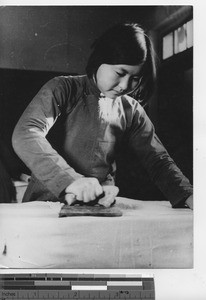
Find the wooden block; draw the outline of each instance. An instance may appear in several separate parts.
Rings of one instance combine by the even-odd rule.
[[[108,208],[98,205],[93,206],[83,205],[82,206],[78,205],[71,206],[67,205],[64,205],[61,210],[59,214],[59,217],[66,217],[71,216],[69,217],[76,216],[92,216],[111,217],[117,217],[122,216],[122,211],[118,208],[113,206]]]

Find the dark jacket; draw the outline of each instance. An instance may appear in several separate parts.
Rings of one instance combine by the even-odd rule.
[[[93,82],[84,74],[83,76],[62,76],[54,78],[44,85],[28,106],[18,122],[14,131],[12,140],[15,151],[32,172],[32,177],[23,201],[40,200],[52,200],[57,201],[62,191],[75,180],[83,176],[90,177],[96,177],[100,182],[108,184],[113,183],[112,178],[115,171],[115,149],[126,135],[129,147],[131,147],[142,162],[152,179],[171,202],[173,207],[177,206],[192,194],[192,187],[187,179],[182,173],[171,158],[156,135],[152,124],[141,105],[135,100],[127,95],[119,97],[114,100],[104,97]],[[62,118],[64,122],[61,133],[63,142],[61,156],[48,141],[46,137],[50,129],[58,118]]]

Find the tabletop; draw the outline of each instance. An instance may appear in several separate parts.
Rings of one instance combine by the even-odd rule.
[[[143,201],[117,197],[116,205],[124,214],[120,217],[93,217],[88,216],[59,218],[58,215],[63,204],[59,202],[41,202],[37,201],[26,203],[0,204],[0,268],[28,268],[89,269],[120,269],[185,268],[192,268],[193,264],[193,212],[188,209],[173,209],[168,201]]]

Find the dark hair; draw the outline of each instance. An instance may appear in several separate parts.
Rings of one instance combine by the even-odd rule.
[[[149,38],[141,26],[135,23],[126,23],[122,24],[119,24],[113,27],[108,30],[99,38],[91,45],[93,51],[90,56],[86,68],[86,72],[88,77],[92,78],[96,73],[98,69],[101,64],[117,64],[138,65],[143,63],[142,74],[142,79],[140,83],[132,94],[134,98],[140,101],[142,100],[145,101],[152,93],[154,89],[156,76],[156,66],[154,56],[154,52],[152,44]]]

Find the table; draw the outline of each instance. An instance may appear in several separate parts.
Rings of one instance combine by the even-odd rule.
[[[7,204],[0,204],[0,267],[5,268],[16,268],[77,269],[131,269],[192,268],[193,264],[193,212],[188,209],[172,209],[169,201],[143,201],[117,197],[117,205],[123,212],[123,217],[75,217],[57,218],[62,204],[50,202],[38,202]]]

